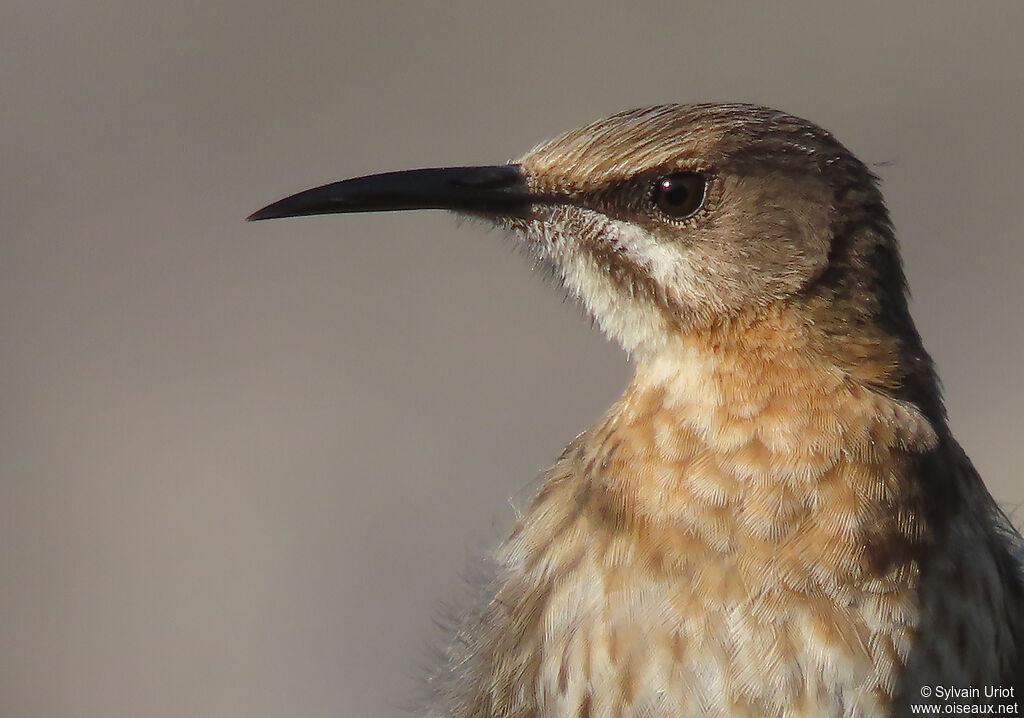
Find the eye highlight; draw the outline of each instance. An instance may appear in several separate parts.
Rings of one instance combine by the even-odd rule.
[[[703,206],[707,192],[707,177],[701,173],[688,171],[679,171],[660,177],[655,181],[652,194],[652,201],[656,208],[662,213],[673,219],[683,219],[693,215]]]

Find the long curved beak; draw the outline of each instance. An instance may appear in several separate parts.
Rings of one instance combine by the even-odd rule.
[[[554,198],[531,193],[518,164],[493,166],[418,169],[365,176],[333,183],[301,192],[273,203],[249,216],[249,221],[326,214],[424,209],[443,209],[495,216],[524,216],[533,203],[550,201]]]

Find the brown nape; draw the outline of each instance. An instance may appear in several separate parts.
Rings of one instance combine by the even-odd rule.
[[[788,301],[805,318],[805,328],[815,348],[858,381],[881,392],[916,405],[937,428],[946,421],[936,374],[909,312],[907,283],[891,219],[878,185],[879,179],[831,134],[798,118],[777,114],[769,118],[756,134],[723,137],[722,162],[734,173],[771,171],[792,176],[805,183],[816,176],[826,187],[831,206],[829,225],[820,229],[829,235],[828,255],[822,271]]]
[[[889,216],[873,176],[855,160],[851,160],[857,167],[847,167],[841,175],[849,183],[836,187],[837,211],[833,213],[832,238],[827,269],[795,299],[809,319],[808,330],[819,351],[830,357],[852,377],[881,392],[916,405],[937,428],[945,423],[945,413],[932,360],[925,350],[909,312],[906,280]]]

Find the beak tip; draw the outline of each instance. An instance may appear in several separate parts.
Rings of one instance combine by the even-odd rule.
[[[278,210],[278,205],[281,203],[273,203],[254,212],[247,217],[246,217],[245,221],[250,222],[261,221],[278,218],[288,215],[282,215]]]

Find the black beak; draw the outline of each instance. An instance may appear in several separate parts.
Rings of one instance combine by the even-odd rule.
[[[493,216],[525,216],[533,203],[549,201],[553,198],[532,194],[518,165],[420,169],[365,176],[333,183],[301,192],[271,204],[248,217],[249,221],[323,214],[425,209],[446,209]]]

